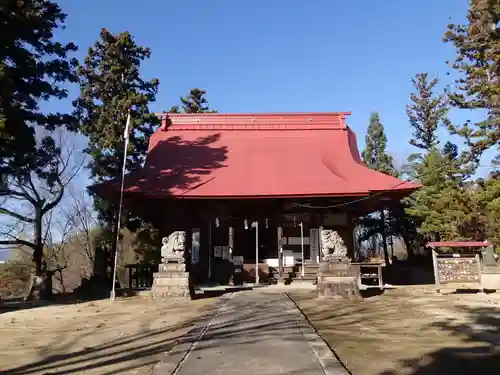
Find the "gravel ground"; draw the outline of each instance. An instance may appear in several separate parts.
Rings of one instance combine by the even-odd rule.
[[[57,305],[0,313],[0,373],[19,374],[149,374],[163,353],[171,348],[177,339],[187,332],[192,326],[194,319],[205,311],[216,299],[209,299],[190,301],[160,301],[137,297],[125,299],[120,299],[113,303],[108,300],[64,305]]]
[[[449,373],[456,375],[475,374],[488,375],[498,374],[500,366],[500,293],[488,294],[452,294],[444,295],[409,288],[397,290],[387,291],[382,295],[370,297],[358,303],[346,301],[316,299],[313,292],[293,290],[290,294],[322,336],[354,375],[440,375]]]

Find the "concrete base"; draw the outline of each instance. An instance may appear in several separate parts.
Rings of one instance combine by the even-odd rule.
[[[186,265],[176,262],[172,263],[164,263],[159,266],[159,271],[153,275],[153,284],[151,290],[151,294],[153,298],[161,298],[176,297],[191,298],[191,287],[189,277],[189,272],[186,272]]]
[[[361,299],[358,280],[359,276],[359,267],[351,264],[348,258],[344,257],[340,258],[333,258],[333,257],[321,263],[319,269],[318,280],[316,289],[318,298],[346,298],[356,300]]]
[[[483,273],[481,276],[482,285],[484,289],[496,290],[500,290],[500,272],[498,273]]]
[[[353,300],[361,299],[361,298],[357,277],[328,277],[328,279],[318,283],[317,290],[317,298],[338,298],[340,299],[345,298]]]
[[[500,267],[498,266],[484,266],[482,269],[482,274],[500,274]]]

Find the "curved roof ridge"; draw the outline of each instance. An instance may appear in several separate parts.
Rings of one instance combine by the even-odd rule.
[[[179,114],[161,113],[156,115],[161,119],[162,125],[159,130],[161,131],[176,130],[305,130],[303,129],[318,130],[347,129],[345,119],[351,113],[347,112],[330,112],[328,113],[266,113],[244,114],[205,113],[193,114]]]

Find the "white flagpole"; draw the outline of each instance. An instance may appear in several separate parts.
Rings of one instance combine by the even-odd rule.
[[[115,301],[116,296],[115,289],[117,268],[118,250],[119,244],[121,223],[121,219],[123,200],[124,180],[126,169],[126,164],[127,154],[129,139],[129,131],[131,119],[131,115],[130,110],[128,112],[124,134],[124,150],[122,170],[121,181],[120,193],[118,215],[117,222],[116,237],[116,241],[114,259],[113,275],[112,284],[112,289],[110,295],[110,300]]]

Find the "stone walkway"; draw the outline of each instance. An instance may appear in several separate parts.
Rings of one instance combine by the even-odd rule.
[[[256,374],[261,375],[274,374],[321,375],[346,375],[346,371],[326,345],[305,320],[300,312],[289,298],[283,293],[269,293],[263,289],[236,293],[228,295],[217,310],[205,318],[184,342],[177,345],[155,369],[154,375],[175,375]]]

